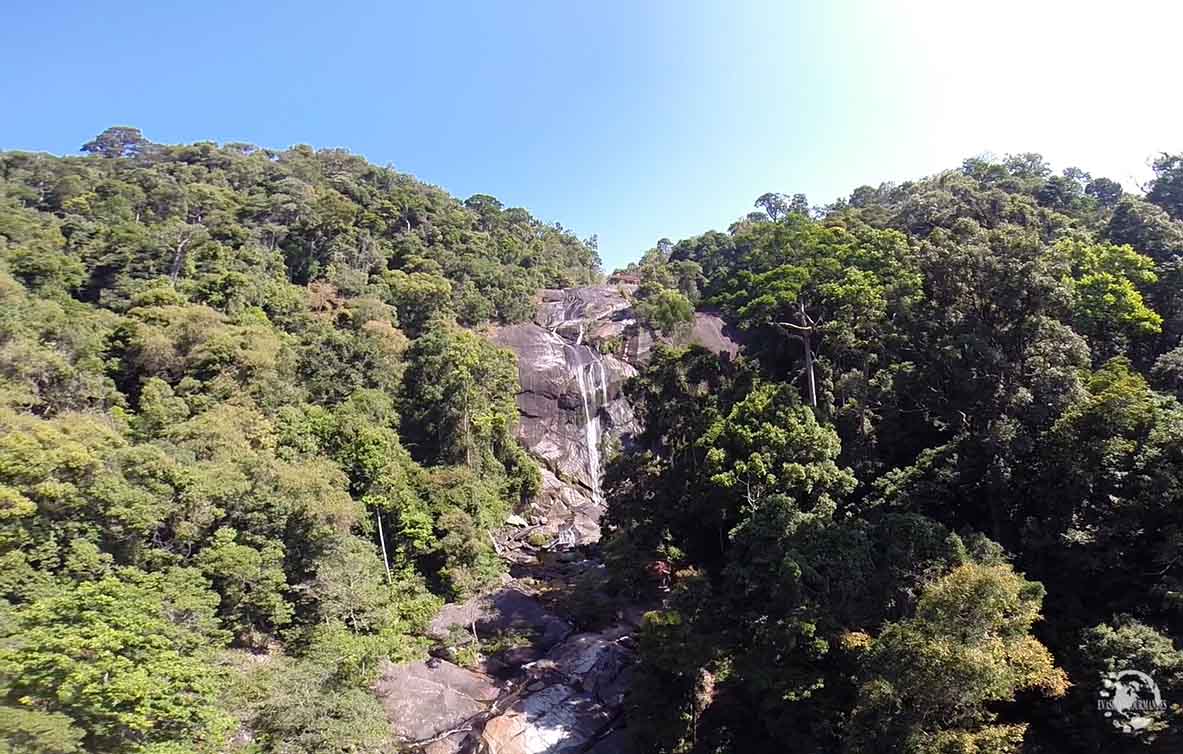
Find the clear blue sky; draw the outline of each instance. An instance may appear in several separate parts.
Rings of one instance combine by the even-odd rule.
[[[69,153],[108,125],[133,125],[158,142],[245,141],[276,148],[298,143],[348,149],[435,183],[462,197],[485,192],[585,235],[598,234],[607,268],[623,265],[662,237],[679,238],[730,224],[764,191],[805,192],[815,204],[827,202],[861,184],[919,177],[984,151],[1041,151],[1061,167],[1074,164],[1131,184],[1154,151],[1183,151],[1183,104],[1178,92],[1177,36],[1183,25],[1183,4],[1156,0],[1093,3],[1052,0],[871,0],[512,2],[308,2],[84,3],[11,1],[0,13],[0,104],[0,148]]]

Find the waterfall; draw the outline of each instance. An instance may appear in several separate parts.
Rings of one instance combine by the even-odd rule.
[[[592,499],[599,504],[604,500],[601,486],[602,462],[600,447],[602,432],[599,410],[608,404],[608,386],[607,373],[601,356],[594,346],[584,345],[585,324],[581,321],[574,345],[558,334],[557,330],[566,320],[551,324],[549,330],[552,336],[563,349],[564,359],[570,371],[574,375],[581,402],[584,422],[584,443],[586,447],[586,472],[591,485]]]
[[[601,406],[607,406],[609,402],[608,393],[607,377],[605,368],[603,362],[602,357],[596,348],[592,348],[591,351],[594,361],[594,365],[599,372],[600,380]]]
[[[599,372],[599,390],[601,397],[601,405],[605,406],[609,403],[606,371],[603,362],[602,356],[594,346],[587,346],[592,362],[589,366],[593,370]],[[575,345],[581,347],[585,332],[585,322],[580,322],[577,339]],[[595,385],[594,380],[594,372],[591,376],[593,380],[593,390]]]
[[[593,372],[589,368],[587,377],[591,378],[589,387],[589,380],[585,378],[583,365],[578,358],[578,351],[574,371],[581,398],[585,422],[585,441],[587,448],[588,474],[592,484],[593,501],[602,502],[602,496],[600,480],[601,464],[599,445],[600,437],[600,422],[597,411],[593,417],[593,412],[596,387]]]

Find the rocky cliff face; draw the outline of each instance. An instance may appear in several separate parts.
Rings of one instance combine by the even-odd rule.
[[[716,315],[698,312],[691,327],[674,338],[661,339],[637,323],[627,297],[628,287],[595,286],[560,290],[543,290],[534,321],[497,329],[491,339],[517,354],[521,389],[518,398],[520,412],[519,439],[544,467],[544,487],[531,512],[537,520],[546,517],[545,530],[575,545],[599,540],[598,522],[604,507],[600,485],[605,457],[618,448],[627,451],[632,433],[636,430],[632,409],[622,391],[623,384],[646,362],[658,341],[699,344],[716,352],[737,353],[740,345],[733,331]]]
[[[632,637],[641,610],[621,605],[602,631],[582,631],[562,612],[563,599],[604,570],[594,553],[605,505],[601,485],[605,457],[620,448],[626,452],[637,424],[621,387],[649,357],[659,339],[635,321],[625,289],[608,286],[543,291],[534,321],[496,329],[490,338],[517,354],[520,380],[518,437],[543,468],[543,488],[524,515],[512,517],[497,545],[515,567],[503,586],[462,603],[446,606],[431,625],[445,655],[428,661],[387,667],[375,688],[399,737],[411,748],[430,754],[481,752],[489,754],[623,754],[630,750],[622,726],[622,705],[636,659]],[[740,343],[718,316],[699,313],[692,326],[674,340],[735,355]],[[477,668],[465,670],[454,663],[466,649],[482,648]]]

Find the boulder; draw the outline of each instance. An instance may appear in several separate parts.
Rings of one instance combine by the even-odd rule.
[[[628,635],[622,627],[607,631],[575,635],[553,648],[544,659],[525,668],[536,681],[527,687],[532,693],[519,699],[501,714],[486,722],[481,737],[481,745],[491,754],[557,754],[583,752],[594,746],[603,751],[628,751],[628,741],[619,736],[601,739],[618,718],[636,659],[624,638]]]
[[[375,688],[400,739],[406,743],[419,743],[427,754],[456,754],[475,750],[492,754],[628,754],[631,742],[621,729],[623,700],[636,666],[635,643],[631,636],[644,609],[624,607],[617,614],[622,624],[606,631],[573,634],[573,627],[532,595],[526,581],[509,581],[498,588],[442,609],[429,626],[432,636],[451,641],[458,630],[486,641],[511,632],[529,636],[529,645],[506,648],[485,664],[508,682],[500,689],[487,674],[472,672],[443,661],[386,666]],[[635,285],[542,290],[534,321],[493,329],[490,339],[516,353],[520,377],[518,440],[540,462],[543,485],[528,509],[509,517],[501,542],[503,556],[550,579],[569,579],[604,566],[586,558],[595,551],[575,546],[598,542],[605,505],[600,488],[603,453],[609,443],[619,442],[626,448],[638,425],[621,388],[651,356],[658,343],[695,344],[734,356],[740,348],[739,335],[714,313],[696,313],[693,324],[671,337],[659,337],[637,323],[629,301]],[[543,538],[551,552],[540,551],[533,535],[541,531]]]
[[[466,743],[470,738],[469,732],[459,732],[431,742],[422,748],[422,754],[459,754],[466,749]],[[598,748],[593,751],[600,751]]]
[[[447,639],[455,626],[467,632],[475,625],[478,637],[484,639],[513,632],[530,635],[532,645],[542,651],[550,649],[572,633],[572,628],[567,622],[549,612],[536,598],[515,587],[510,586],[470,598],[464,602],[445,605],[429,625],[429,633],[439,639]]]
[[[563,482],[547,468],[541,467],[542,484],[540,491],[531,503],[532,518],[539,522],[536,527],[556,541],[564,530],[573,531],[569,544],[584,544],[597,542],[600,537],[600,521],[605,509],[603,503],[593,499],[587,490],[580,486]]]
[[[433,660],[427,662],[385,663],[373,687],[396,736],[406,743],[423,741],[463,725],[469,719],[486,711],[503,692],[489,676],[470,671],[445,661]]]
[[[709,312],[695,312],[692,325],[670,336],[661,336],[647,329],[636,327],[630,329],[624,342],[622,358],[637,369],[649,361],[655,347],[660,344],[676,346],[698,345],[716,354],[724,354],[733,359],[739,352],[743,342],[741,332],[734,326],[727,324],[720,314]]]
[[[587,754],[634,754],[632,743],[625,731],[618,729],[613,729],[596,742],[591,748],[587,750]]]
[[[615,719],[616,713],[588,694],[567,685],[553,685],[545,688],[518,701],[504,713],[488,721],[485,725],[480,739],[483,750],[491,754],[573,754],[584,751]]]
[[[628,645],[626,630],[620,628],[603,632],[579,634],[569,638],[546,656],[553,663],[556,671],[564,675],[572,685],[589,694],[602,703],[617,708],[623,703],[624,694],[628,687],[636,659],[635,654]]]

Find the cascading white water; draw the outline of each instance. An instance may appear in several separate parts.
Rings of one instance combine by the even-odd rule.
[[[588,475],[592,484],[593,501],[602,502],[602,496],[600,480],[601,467],[599,443],[600,439],[600,421],[598,415],[598,408],[592,402],[595,396],[596,388],[594,377],[591,381],[590,389],[584,373],[584,366],[579,359],[576,350],[576,362],[573,367],[582,402],[585,424],[585,439],[587,454]],[[593,377],[590,368],[587,377]],[[593,415],[593,407],[597,412]]]
[[[607,376],[601,355],[596,349],[592,348],[591,352],[593,356],[595,366],[598,370],[600,375],[600,384],[599,382],[602,403],[601,405],[605,406],[609,403],[608,394]]]
[[[588,367],[598,372],[600,378],[599,387],[603,406],[608,404],[607,379],[606,371],[603,364],[602,356],[596,348],[589,346],[588,349],[592,362]],[[576,344],[576,346],[581,346],[585,333],[585,323],[580,322]],[[593,389],[594,387],[594,373],[593,376]]]
[[[600,408],[608,404],[607,374],[601,356],[594,346],[583,345],[585,326],[581,321],[574,346],[556,332],[565,320],[551,324],[550,334],[561,344],[568,367],[574,376],[581,400],[584,422],[584,441],[586,448],[586,472],[590,483],[593,501],[603,502],[601,483],[602,461],[600,449],[601,427]],[[564,307],[564,318],[568,315],[568,307]]]

